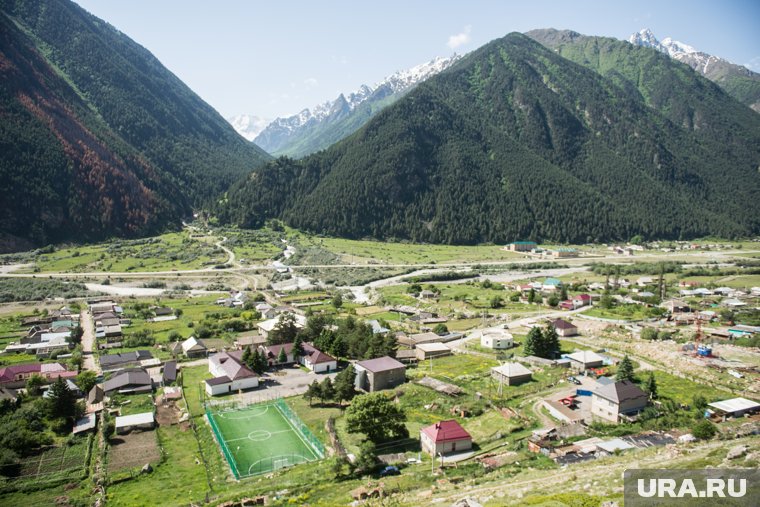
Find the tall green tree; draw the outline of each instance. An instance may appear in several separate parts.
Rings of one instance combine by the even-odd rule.
[[[539,357],[553,358],[558,356],[561,348],[558,333],[551,322],[547,324],[547,325],[543,333],[543,344],[541,353],[544,354]]]
[[[97,383],[97,375],[94,371],[88,370],[84,370],[77,375],[76,380],[76,384],[82,392],[86,395]]]
[[[320,386],[320,399],[325,402],[335,400],[336,396],[336,391],[333,385],[332,381],[330,377],[325,377]]]
[[[335,390],[335,400],[342,404],[345,401],[351,401],[356,394],[355,381],[356,374],[353,365],[349,364],[347,368],[340,372],[336,375],[334,384]]]
[[[272,330],[267,336],[267,344],[272,345],[288,343],[292,343],[295,339],[298,333],[298,329],[296,323],[295,316],[289,312],[284,312],[278,318],[278,322]]]
[[[303,396],[308,402],[310,407],[314,398],[321,398],[322,393],[321,392],[321,387],[318,381],[315,379],[308,387],[306,391]]]
[[[622,380],[634,381],[634,371],[633,364],[631,360],[627,354],[623,358],[618,365],[616,376],[616,381],[624,381]]]
[[[538,326],[534,326],[529,332],[525,339],[524,346],[524,351],[525,355],[531,356],[535,356],[539,355],[542,351],[543,334],[541,330]]]
[[[405,425],[406,415],[403,409],[392,401],[384,392],[364,394],[356,397],[346,411],[346,428],[349,433],[364,433],[370,441],[377,443],[388,440],[409,437],[409,432]]]
[[[50,396],[49,396],[51,412],[51,416],[55,418],[70,418],[74,416],[76,412],[76,399],[74,394],[69,388],[66,382],[62,377],[58,377],[54,383],[50,387]]]
[[[30,378],[26,381],[26,389],[27,393],[31,396],[40,396],[42,393],[42,388],[45,384],[44,379],[40,375],[36,374],[32,374]]]
[[[277,361],[280,365],[285,364],[288,360],[287,354],[285,351],[284,347],[280,349],[280,350],[277,357]]]

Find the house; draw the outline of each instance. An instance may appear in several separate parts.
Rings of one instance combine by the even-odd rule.
[[[590,350],[583,350],[567,355],[567,358],[571,360],[571,366],[575,369],[582,371],[592,368],[595,368],[603,366],[604,360],[600,355]]]
[[[259,347],[260,352],[264,354],[270,367],[272,366],[276,366],[295,363],[295,356],[293,352],[293,342],[289,343],[272,345],[267,345]],[[280,362],[280,355],[282,350],[284,350],[285,356],[285,361]]]
[[[162,375],[162,384],[165,386],[170,386],[176,381],[177,377],[177,365],[176,361],[167,361],[164,365]]]
[[[356,362],[354,366],[356,373],[355,385],[358,388],[368,392],[373,392],[386,389],[390,389],[402,384],[406,381],[405,370],[405,366],[397,360],[388,356],[384,356],[379,358]]]
[[[542,290],[547,291],[556,291],[561,287],[562,283],[559,279],[555,278],[546,278],[542,284]]]
[[[92,387],[87,396],[87,401],[86,399],[88,405],[94,405],[103,402],[105,397],[105,393],[101,384],[97,384]]]
[[[578,334],[577,327],[571,323],[562,319],[557,319],[552,321],[552,325],[560,337],[565,337],[574,336]]]
[[[12,365],[0,368],[0,387],[11,388],[17,388],[24,387],[29,379],[35,375],[42,377],[48,383],[55,381],[60,377],[67,379],[75,378],[78,372],[69,371],[59,363],[50,363],[46,364],[36,363],[29,364],[20,364]]]
[[[516,252],[529,252],[536,248],[537,248],[537,243],[530,241],[518,241],[507,244],[504,250]]]
[[[552,250],[550,254],[553,258],[571,258],[578,257],[579,253],[575,248],[564,247],[560,247],[555,250]]]
[[[147,350],[138,350],[136,351],[105,355],[100,356],[100,363],[101,367],[104,372],[115,371],[121,369],[132,367],[140,365],[142,361],[153,359],[152,354]]]
[[[255,308],[261,315],[264,320],[274,319],[277,315],[277,312],[272,306],[267,303],[258,303]]]
[[[571,310],[575,309],[575,306],[573,300],[564,300],[566,301],[561,302],[559,306],[561,309],[566,310]]]
[[[448,420],[436,423],[420,430],[420,441],[422,450],[433,456],[442,455],[458,452],[472,450],[472,438],[468,432],[455,420]]]
[[[592,416],[615,423],[619,422],[621,416],[626,416],[638,413],[646,407],[649,399],[648,394],[642,390],[632,382],[625,380],[598,386],[599,387],[592,391],[591,402],[591,410]]]
[[[235,339],[234,344],[235,348],[241,350],[247,347],[257,348],[266,344],[266,338],[256,333],[253,334],[249,332],[250,333],[242,334],[238,335]]]
[[[309,343],[304,343],[303,346],[305,354],[300,357],[300,363],[316,373],[321,373],[333,371],[337,369],[337,360],[328,354],[322,352]]]
[[[503,329],[492,329],[483,332],[481,335],[480,344],[484,347],[495,350],[500,350],[512,348],[514,345],[514,340],[512,334]]]
[[[646,287],[647,285],[651,285],[655,283],[653,278],[648,276],[646,277],[639,277],[636,282],[637,286],[642,287]]]
[[[437,357],[447,356],[452,354],[452,350],[442,343],[430,342],[432,343],[424,343],[416,346],[416,358],[420,361]]]
[[[732,417],[742,417],[742,416],[755,413],[760,412],[760,403],[744,398],[739,397],[732,399],[710,403],[707,405],[723,416]]]
[[[209,357],[209,372],[215,377],[205,381],[206,387],[206,391],[209,396],[214,396],[235,391],[256,388],[259,384],[259,380],[258,375],[248,368],[242,361],[242,351],[216,353]]]
[[[83,398],[83,393],[79,387],[77,386],[75,382],[70,379],[65,380],[66,385],[71,393],[77,398]],[[50,390],[50,385],[43,387],[43,398],[49,398],[53,395]]]
[[[425,289],[420,292],[419,297],[423,299],[434,299],[438,296],[437,295],[436,293],[430,290]]]
[[[195,358],[204,357],[208,354],[208,349],[202,341],[192,336],[186,340],[182,342],[181,347],[183,354],[188,358]]]
[[[281,314],[280,317],[267,320],[261,322],[256,325],[258,329],[260,334],[266,338],[268,337],[269,333],[273,331],[277,327],[280,322],[280,318],[286,314]],[[306,319],[304,316],[297,314],[292,314],[294,317],[294,324],[297,329],[303,329],[306,324]]]
[[[725,306],[731,308],[737,308],[746,306],[748,305],[744,302],[736,298],[727,298],[723,300],[720,302],[721,306]]]
[[[240,308],[243,307],[248,298],[243,292],[235,291],[231,291],[229,297],[225,298],[221,298],[217,299],[216,304],[221,306],[230,307],[236,307]]]
[[[161,317],[174,315],[174,311],[172,308],[168,307],[155,307],[153,310],[154,315],[157,317]]]
[[[497,381],[502,382],[508,386],[518,385],[531,380],[532,378],[532,371],[518,363],[504,363],[506,364],[491,368],[491,376]]]
[[[589,294],[580,294],[573,296],[572,300],[573,302],[574,308],[578,308],[586,306],[590,306],[592,303],[592,298]]]
[[[122,313],[119,308],[114,301],[107,300],[109,301],[103,301],[92,303],[89,307],[93,317],[109,312],[117,314]]]
[[[114,374],[103,384],[103,389],[104,393],[109,394],[113,392],[117,392],[121,394],[151,393],[153,389],[153,383],[151,377],[144,369],[138,368],[130,368]]]
[[[115,417],[115,430],[117,434],[124,434],[134,430],[149,430],[155,428],[155,418],[153,412],[147,412],[143,413],[135,414],[124,416]]]

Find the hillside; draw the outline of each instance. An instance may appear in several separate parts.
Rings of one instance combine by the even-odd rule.
[[[613,52],[626,56],[605,71],[580,66],[522,34],[514,33],[494,41],[467,55],[445,72],[431,78],[378,114],[355,134],[324,151],[298,161],[282,158],[257,170],[233,188],[218,209],[221,219],[248,227],[258,225],[271,216],[282,218],[295,227],[338,236],[389,238],[446,243],[501,242],[518,239],[577,242],[625,239],[639,233],[646,238],[686,238],[710,233],[728,237],[760,232],[760,173],[760,117],[685,66],[657,52],[619,41],[605,40]],[[642,78],[634,84],[628,76],[637,71]]]
[[[194,206],[205,203],[242,175],[271,157],[239,136],[226,121],[141,46],[68,0],[28,1],[1,0],[0,5],[0,76],[0,113],[4,117],[0,131],[0,189],[4,195],[0,209],[0,252],[65,240],[79,241],[114,236],[134,236],[154,233],[171,226],[176,227]]]
[[[311,109],[306,109],[295,115],[274,120],[255,137],[254,142],[269,153],[277,156],[282,155],[299,158],[326,148],[356,131],[378,112],[400,98],[415,86],[452,65],[461,57],[456,54],[448,58],[437,58],[417,66],[394,73],[373,86],[363,85],[354,92],[340,95],[334,100],[325,102]]]

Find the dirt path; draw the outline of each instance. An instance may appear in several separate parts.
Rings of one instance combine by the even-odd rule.
[[[94,351],[96,346],[96,342],[93,319],[91,313],[87,310],[82,310],[80,313],[80,325],[83,329],[82,344],[84,366],[83,364],[84,369],[94,371],[99,375],[103,372],[95,358]]]

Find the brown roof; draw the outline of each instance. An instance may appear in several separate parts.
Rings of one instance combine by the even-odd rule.
[[[395,359],[388,356],[357,362],[356,364],[369,371],[374,373],[406,367],[404,365]]]
[[[633,383],[627,380],[624,380],[599,387],[593,392],[601,397],[614,402],[621,403],[625,401],[642,397],[649,397],[646,393]]]
[[[552,325],[557,329],[574,329],[577,327],[572,324],[562,319],[557,319],[552,322]]]

